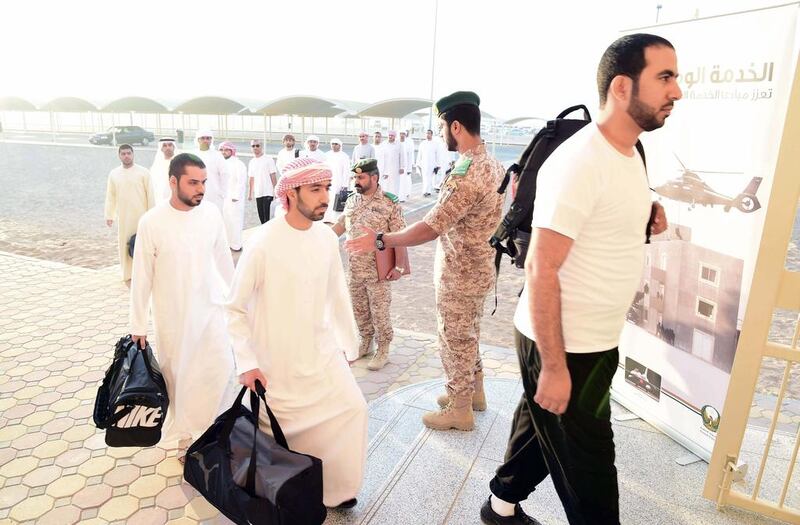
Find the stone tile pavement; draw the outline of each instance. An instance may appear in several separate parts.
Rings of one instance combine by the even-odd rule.
[[[173,451],[160,448],[106,448],[103,435],[90,422],[97,385],[109,363],[115,341],[126,332],[128,291],[119,281],[117,268],[88,269],[0,252],[0,505],[0,524],[45,524],[84,523],[138,524],[227,523],[204,499],[182,481],[182,469]],[[354,365],[353,372],[371,405],[369,472],[361,502],[352,514],[331,513],[329,523],[477,523],[474,512],[485,495],[485,484],[503,453],[513,401],[519,394],[516,358],[509,348],[481,345],[487,375],[499,404],[480,417],[481,427],[477,433],[429,433],[420,427],[419,414],[432,406],[434,395],[441,391],[441,369],[434,335],[397,328],[389,365],[379,372],[367,372],[365,359]],[[694,484],[679,484],[680,471],[665,480],[641,481],[647,474],[641,467],[629,481],[641,498],[668,490],[676,492],[675,499],[692,498],[699,507],[670,514],[674,519],[657,523],[756,523],[748,516],[717,521],[712,505],[699,501],[698,486],[706,465],[695,465],[691,474]],[[640,421],[614,425],[626,445],[620,452],[620,461],[631,466],[655,449],[678,455],[681,448]],[[423,496],[424,508],[447,509],[444,514],[403,514],[420,496],[416,483],[431,484],[431,469],[453,470],[460,480],[459,490],[437,499],[435,490]],[[550,493],[545,523],[563,523]],[[661,496],[646,504],[657,510],[666,506]],[[427,447],[440,453],[435,457]]]
[[[172,451],[156,448],[106,448],[103,433],[96,430],[91,419],[96,388],[110,362],[114,342],[127,331],[127,290],[119,281],[117,267],[94,270],[0,252],[0,389],[0,523],[120,523],[137,524],[202,522],[217,517],[217,512],[190,487],[182,482],[182,470]],[[368,401],[412,383],[442,377],[435,337],[397,329],[389,366],[378,372],[367,372],[365,358],[354,365],[353,371]],[[517,378],[516,358],[510,350],[488,346],[484,350],[487,377]]]

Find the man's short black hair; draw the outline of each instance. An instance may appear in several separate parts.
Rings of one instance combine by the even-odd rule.
[[[646,65],[645,56],[645,49],[652,46],[674,48],[670,42],[662,37],[655,35],[643,33],[638,33],[621,37],[609,46],[604,53],[598,66],[597,75],[597,84],[600,104],[601,108],[605,106],[610,85],[613,79],[620,74],[632,79],[637,87],[640,74]]]
[[[194,166],[203,169],[207,168],[202,159],[195,155],[190,153],[181,153],[173,158],[170,162],[169,169],[169,175],[170,177],[174,176],[179,181],[181,177],[186,173],[186,166]]]
[[[443,118],[449,127],[453,122],[458,121],[466,130],[471,135],[480,135],[481,115],[479,107],[471,104],[461,104],[453,107],[439,116]]]
[[[120,152],[124,150],[129,150],[133,153],[133,149],[132,145],[125,143],[126,144],[121,144],[118,149],[118,153],[122,153]]]

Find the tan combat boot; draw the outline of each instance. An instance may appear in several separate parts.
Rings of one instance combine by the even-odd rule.
[[[373,352],[373,342],[372,338],[363,338],[362,336],[359,348],[359,358],[363,357]]]
[[[426,413],[422,419],[425,426],[435,430],[444,430],[455,429],[465,431],[470,431],[474,429],[474,416],[472,406],[472,401],[470,397],[455,397],[450,403],[439,411]]]
[[[379,344],[377,350],[374,355],[370,361],[367,365],[367,369],[372,371],[376,371],[381,369],[387,364],[388,360],[389,348],[389,344]]]
[[[475,373],[474,392],[472,398],[472,409],[475,411],[486,411],[487,405],[483,383],[484,373],[481,371]],[[437,398],[438,405],[442,408],[446,407],[449,403],[449,395],[446,393]]]

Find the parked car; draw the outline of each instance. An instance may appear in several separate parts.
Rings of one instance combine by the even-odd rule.
[[[97,133],[90,137],[89,142],[96,145],[103,144],[113,144],[114,138],[116,134],[116,143],[121,144],[125,143],[147,145],[154,140],[154,134],[138,126],[113,126],[105,132]]]

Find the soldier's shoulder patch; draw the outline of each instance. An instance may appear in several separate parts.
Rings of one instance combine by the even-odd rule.
[[[465,176],[472,162],[472,158],[467,157],[463,157],[457,161],[451,173],[452,176]]]
[[[398,203],[399,202],[399,198],[397,196],[390,192],[384,191],[383,193],[390,201],[394,203]]]

